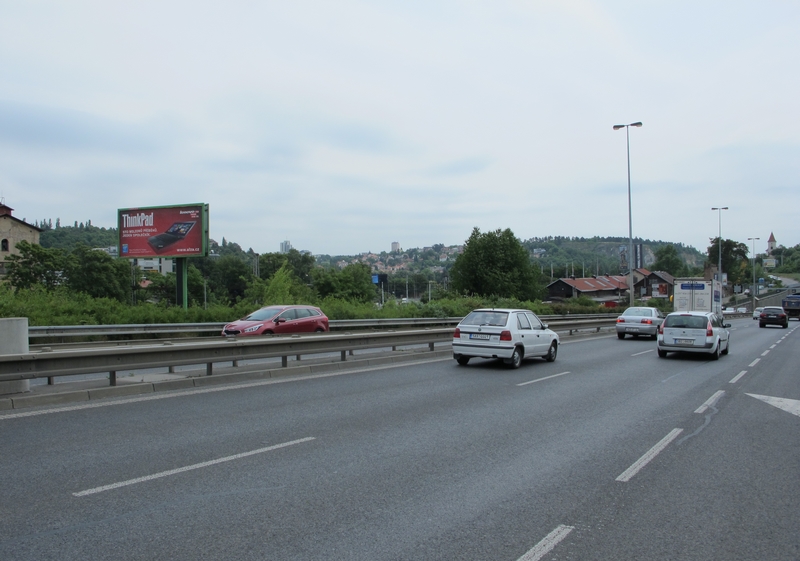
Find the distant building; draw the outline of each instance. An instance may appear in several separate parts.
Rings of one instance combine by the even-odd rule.
[[[768,240],[767,255],[771,255],[773,251],[777,247],[777,243],[773,233],[771,233],[769,238]]]
[[[286,240],[280,243],[280,253],[284,254],[289,252],[292,248],[292,246],[289,240]]]
[[[167,258],[137,258],[131,260],[134,266],[138,266],[144,274],[156,272],[165,275],[171,272],[176,272],[175,267],[175,260]]]
[[[32,244],[38,245],[42,230],[36,227],[16,218],[12,216],[13,209],[4,204],[4,202],[0,200],[0,276],[6,275],[6,268],[7,258],[11,255],[18,255],[19,251],[15,248],[17,244],[22,241],[26,241]]]
[[[401,250],[399,242],[392,242],[391,245],[391,252],[394,253],[399,253]]]

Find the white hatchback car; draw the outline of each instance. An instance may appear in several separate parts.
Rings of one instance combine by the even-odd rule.
[[[550,362],[556,359],[560,342],[559,336],[546,325],[532,311],[521,309],[476,309],[463,319],[456,328],[452,346],[454,359],[462,366],[466,366],[471,358],[491,358],[502,359],[510,368],[519,368],[524,357],[541,357]]]
[[[708,353],[715,361],[722,355],[728,355],[730,335],[728,329],[732,324],[726,324],[717,314],[710,312],[689,311],[687,312],[675,312],[668,314],[659,328],[657,339],[657,347],[658,357],[665,358],[669,352]]]

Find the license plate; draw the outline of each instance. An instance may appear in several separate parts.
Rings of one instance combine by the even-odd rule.
[[[694,339],[675,339],[675,344],[690,345],[694,343]]]
[[[487,334],[470,334],[470,339],[489,340],[491,335]]]
[[[639,328],[637,327],[628,327],[627,326],[626,331],[633,332],[638,332],[639,330]]]

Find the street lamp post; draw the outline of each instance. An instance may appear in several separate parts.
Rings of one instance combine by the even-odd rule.
[[[632,218],[631,195],[630,168],[630,154],[629,131],[629,127],[641,127],[643,122],[636,122],[625,125],[614,125],[612,129],[617,130],[622,128],[626,128],[627,162],[628,196],[629,226],[629,245],[628,249],[629,283],[629,298],[630,306],[634,306],[634,289],[633,266]]]
[[[753,251],[752,262],[753,280],[751,297],[752,299],[752,305],[753,311],[755,311],[756,287],[755,262],[755,241],[761,239],[758,237],[747,238],[749,239],[747,240],[752,241]]]
[[[728,207],[712,207],[711,211],[715,210],[718,211],[719,217],[719,226],[718,241],[719,245],[718,254],[719,252],[718,261],[718,278],[720,282],[721,289],[722,291],[722,283],[723,279],[722,274],[722,250],[721,227],[721,210],[728,210]]]

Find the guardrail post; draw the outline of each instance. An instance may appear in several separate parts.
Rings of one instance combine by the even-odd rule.
[[[281,357],[281,366],[285,368],[286,367],[288,366],[288,357],[284,355],[284,356]]]
[[[347,352],[346,350],[342,350],[341,353],[341,361],[344,362],[347,360]]]
[[[117,375],[116,371],[110,371],[109,374],[110,386],[117,386]]]
[[[429,349],[431,352],[434,351],[434,344],[435,343],[431,342],[429,344]]]
[[[211,376],[213,372],[213,364],[212,362],[208,362],[206,365],[206,374],[207,376]]]
[[[24,318],[4,318],[0,319],[0,355],[25,354],[29,354],[28,324],[28,317]],[[29,380],[21,380],[17,381],[0,382],[0,394],[6,394],[21,393],[30,391],[30,385]]]

